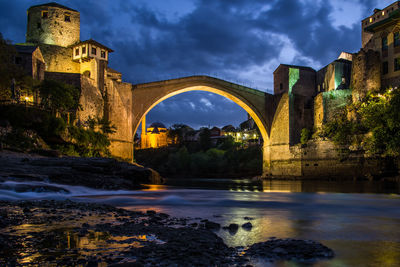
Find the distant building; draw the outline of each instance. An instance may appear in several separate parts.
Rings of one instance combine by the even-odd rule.
[[[157,148],[164,147],[168,145],[168,132],[167,128],[163,124],[159,122],[154,122],[156,123],[153,123],[147,128],[145,132],[142,132],[141,137],[141,144],[140,149]]]
[[[380,64],[379,68],[381,73],[381,81],[384,88],[391,86],[396,87],[400,87],[400,24],[399,26],[400,18],[400,2],[398,1],[382,9],[375,9],[372,15],[362,20],[362,49],[365,51],[372,50],[380,54]],[[369,59],[369,66],[373,62]]]

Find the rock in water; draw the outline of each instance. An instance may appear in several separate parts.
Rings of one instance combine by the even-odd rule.
[[[220,224],[210,221],[206,221],[205,224],[205,228],[209,230],[219,230],[220,228]]]
[[[264,257],[270,260],[290,260],[302,262],[314,262],[321,259],[329,259],[334,257],[334,252],[329,248],[318,242],[311,240],[282,239],[281,239],[275,239],[264,242],[257,243],[251,246],[246,252],[246,256],[255,257]]]
[[[243,223],[242,228],[248,231],[251,231],[252,227],[253,227],[251,223],[249,222],[248,222],[244,224]]]

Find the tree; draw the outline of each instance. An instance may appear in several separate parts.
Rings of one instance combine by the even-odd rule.
[[[174,142],[175,143],[179,145],[182,145],[184,142],[185,137],[189,132],[194,131],[191,127],[183,124],[175,124],[170,127],[168,133],[168,137],[172,139]]]
[[[10,41],[4,39],[0,32],[0,99],[9,99],[11,96],[11,90],[10,90],[13,80],[19,80],[23,75],[23,69],[16,65],[14,61],[17,54],[15,47],[11,43]]]
[[[211,138],[211,133],[210,129],[206,128],[202,128],[201,131],[200,135],[200,139],[199,141],[201,149],[205,151],[212,147]]]
[[[71,85],[63,83],[58,81],[49,80],[45,80],[37,87],[40,93],[41,101],[45,108],[49,108],[54,112],[58,111],[60,112],[75,111],[79,106],[79,101],[80,93],[79,89]]]

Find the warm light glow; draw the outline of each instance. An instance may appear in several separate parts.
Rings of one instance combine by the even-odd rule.
[[[371,24],[373,20],[372,18],[372,16],[369,21]]]
[[[29,97],[25,97],[25,101],[29,101]]]
[[[382,16],[386,15],[385,14],[385,11],[382,11]]]
[[[247,104],[244,99],[239,98],[226,91],[213,86],[214,87],[208,86],[199,85],[197,86],[191,86],[174,91],[171,92],[157,99],[144,113],[141,117],[139,121],[141,121],[143,117],[145,117],[150,110],[158,104],[163,101],[169,98],[182,93],[193,91],[204,91],[214,93],[225,97],[231,100],[237,104],[245,110],[253,119],[255,123],[258,127],[261,133],[261,137],[263,138],[265,144],[269,144],[269,139],[268,132],[266,127],[263,123],[261,119],[262,115],[257,112],[257,110]],[[134,132],[136,133],[139,123],[135,127]],[[240,132],[236,136],[238,139],[240,136]]]

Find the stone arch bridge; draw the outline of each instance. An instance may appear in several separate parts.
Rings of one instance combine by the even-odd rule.
[[[193,76],[183,78],[133,85],[131,92],[132,101],[129,106],[132,114],[128,114],[129,120],[121,120],[121,116],[120,112],[111,112],[110,117],[111,122],[117,126],[117,132],[120,126],[130,133],[112,139],[111,152],[115,155],[127,158],[128,153],[133,159],[133,149],[132,140],[140,124],[151,109],[164,100],[171,97],[185,92],[194,91],[205,91],[214,93],[225,97],[231,100],[240,106],[253,118],[259,129],[264,140],[263,153],[263,176],[267,176],[273,174],[274,166],[270,163],[280,160],[279,169],[282,170],[282,163],[290,161],[293,154],[290,150],[290,145],[294,143],[300,136],[296,132],[294,120],[289,117],[294,116],[294,108],[292,111],[294,97],[286,93],[275,95],[236,84],[219,79],[207,76]],[[287,169],[287,173],[293,175],[293,170]],[[125,113],[130,113],[130,110],[125,110]],[[126,137],[131,138],[128,141]],[[131,153],[127,152],[130,149]]]

